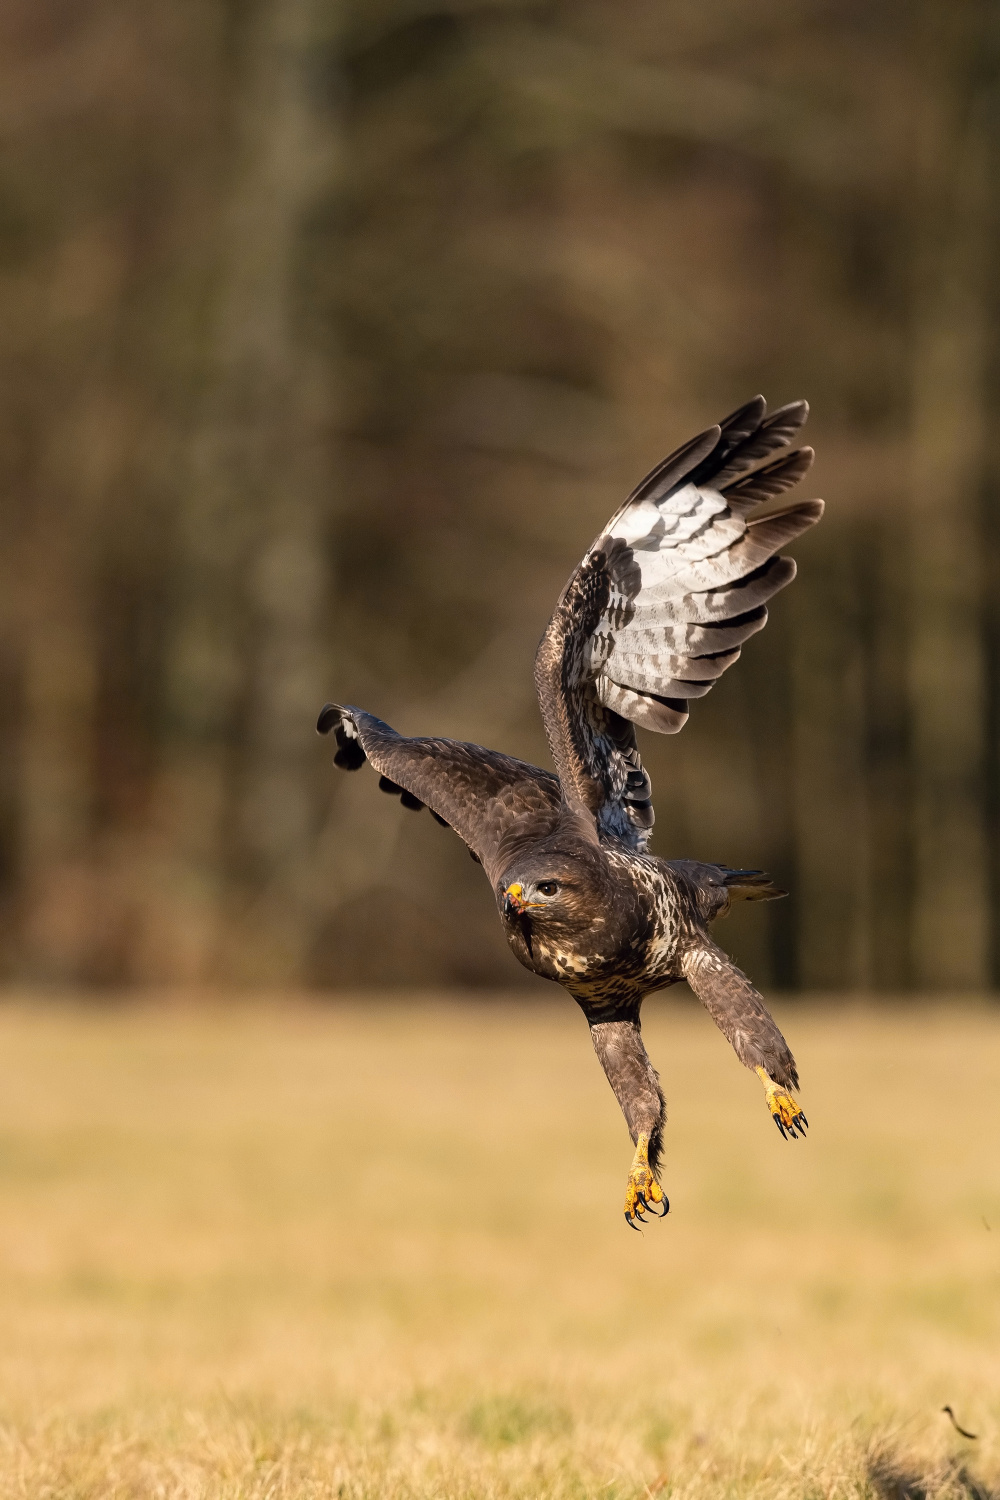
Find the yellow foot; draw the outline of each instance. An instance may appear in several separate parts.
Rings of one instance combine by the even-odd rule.
[[[646,1212],[658,1217],[665,1217],[669,1209],[669,1203],[662,1189],[656,1180],[648,1161],[648,1149],[649,1139],[646,1134],[639,1134],[635,1155],[628,1177],[625,1204],[625,1218],[631,1228],[638,1229]],[[656,1215],[656,1206],[663,1204],[661,1211]]]
[[[773,1081],[762,1066],[755,1069],[765,1088],[767,1105],[783,1137],[794,1139],[800,1135],[805,1138],[808,1122],[799,1104],[787,1090]]]

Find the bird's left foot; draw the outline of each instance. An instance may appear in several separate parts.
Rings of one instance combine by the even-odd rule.
[[[625,1203],[625,1218],[630,1227],[637,1230],[644,1221],[646,1212],[656,1217],[665,1217],[669,1209],[669,1202],[655,1177],[648,1160],[648,1136],[640,1133],[635,1154],[628,1178]]]
[[[767,1105],[777,1126],[783,1137],[794,1139],[800,1135],[805,1139],[808,1122],[799,1104],[787,1090],[773,1081],[764,1068],[759,1067],[755,1069],[765,1088]]]

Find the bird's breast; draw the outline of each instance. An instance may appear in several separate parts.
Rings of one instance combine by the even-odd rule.
[[[506,926],[508,940],[517,959],[534,973],[575,990],[624,982],[629,989],[658,987],[676,976],[683,916],[675,885],[657,860],[631,855],[622,857],[614,879],[593,912],[580,911],[572,920],[547,929],[544,920]]]
[[[535,946],[539,959],[548,969],[553,971],[553,976],[565,981],[585,977],[595,967],[597,960],[594,954],[575,948],[566,947],[559,944],[540,941]]]

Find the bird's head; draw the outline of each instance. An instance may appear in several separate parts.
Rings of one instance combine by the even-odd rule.
[[[497,887],[498,906],[509,934],[520,934],[531,951],[533,936],[565,941],[590,929],[603,909],[599,861],[585,854],[541,846],[515,860],[504,873]]]

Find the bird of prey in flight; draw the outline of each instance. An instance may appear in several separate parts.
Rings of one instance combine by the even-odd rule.
[[[768,899],[782,894],[764,873],[689,860],[664,860],[647,852],[653,821],[650,781],[639,756],[635,726],[671,735],[684,727],[691,699],[702,697],[767,620],[767,601],[795,577],[795,563],[776,553],[821,518],[822,500],[767,507],[807,472],[814,452],[791,446],[809,411],[805,401],[772,412],[759,396],[658,463],[617,511],[571,575],[538,647],[533,675],[556,774],[479,745],[429,737],[405,737],[363,709],[330,704],[321,711],[317,728],[337,737],[336,765],[353,771],[369,760],[382,786],[413,810],[425,806],[463,839],[492,885],[508,944],[524,967],[567,988],[586,1016],[596,1052],[622,1109],[635,1149],[626,1189],[625,1217],[634,1229],[647,1213],[665,1215],[670,1205],[658,1180],[665,1101],[640,1033],[640,1008],[646,994],[685,979],[746,1066],[757,1072],[781,1135],[804,1134],[807,1122],[791,1091],[799,1087],[794,1058],[756,988],[709,936],[709,926],[737,898]]]

